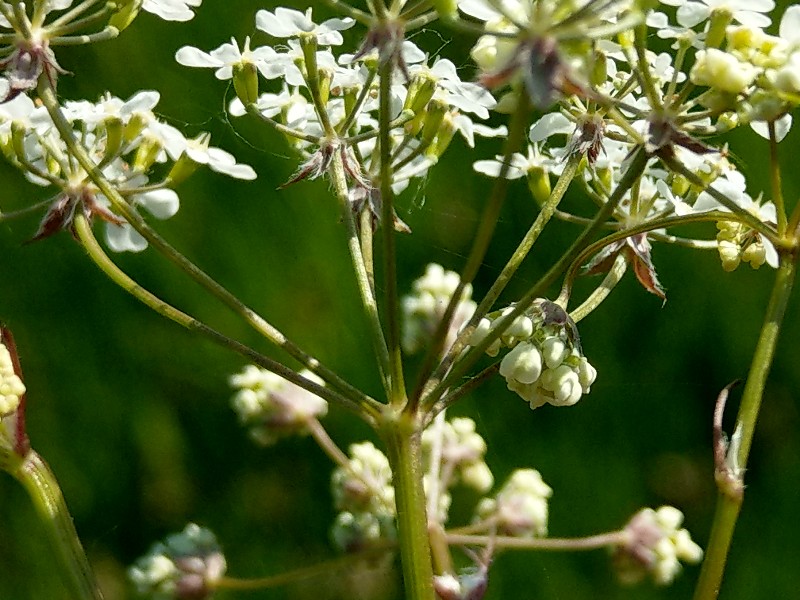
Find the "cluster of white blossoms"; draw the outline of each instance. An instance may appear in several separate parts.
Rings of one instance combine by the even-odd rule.
[[[331,19],[321,24],[314,23],[310,7],[304,14],[293,9],[279,8],[273,11],[261,10],[256,14],[256,27],[284,44],[279,50],[266,46],[251,48],[249,37],[241,49],[235,40],[209,52],[188,46],[179,49],[176,60],[185,66],[213,68],[218,79],[232,79],[238,96],[230,104],[230,113],[239,116],[250,110],[279,128],[301,156],[301,165],[289,183],[319,177],[327,173],[334,155],[340,155],[348,180],[350,201],[355,212],[367,205],[377,218],[380,213],[378,131],[380,64],[378,48],[357,53],[343,53],[338,48],[344,41],[340,32],[354,25],[353,19]],[[447,59],[432,58],[406,39],[398,48],[396,60],[402,72],[391,77],[390,128],[393,191],[398,194],[407,187],[412,179],[424,177],[445,151],[457,132],[472,146],[476,135],[494,136],[504,134],[505,128],[493,129],[475,123],[473,119],[487,119],[496,102],[483,86],[461,80],[453,63]],[[400,218],[395,218],[394,227],[399,230],[408,230]],[[259,76],[266,81],[269,91],[263,91]]]
[[[251,167],[237,163],[234,157],[221,149],[209,146],[208,133],[188,140],[179,130],[156,117],[154,110],[160,96],[156,91],[141,91],[125,101],[107,94],[97,102],[77,101],[64,103],[64,115],[104,176],[135,210],[141,208],[160,220],[174,216],[179,208],[179,198],[173,187],[191,175],[199,165],[205,165],[215,171],[240,179],[254,179],[256,174]],[[90,218],[97,217],[106,223],[105,235],[109,248],[115,251],[141,251],[147,247],[147,241],[119,215],[85,170],[75,161],[69,159],[70,153],[45,108],[38,106],[26,95],[19,95],[12,100],[0,105],[0,148],[7,159],[22,171],[32,183],[57,190],[34,238],[38,239],[72,227],[74,216],[81,213]]]
[[[448,490],[459,483],[480,493],[485,493],[492,487],[494,480],[492,473],[484,459],[487,448],[485,441],[476,431],[476,425],[472,419],[461,417],[445,421],[443,415],[422,433],[423,462],[426,466],[424,481],[426,495],[431,499],[428,503],[430,520],[443,524],[447,521],[452,498]]]
[[[583,395],[588,393],[597,375],[596,370],[583,355],[577,329],[571,319],[561,307],[546,299],[537,299],[528,312],[515,318],[499,338],[492,343],[486,351],[491,356],[496,356],[502,347],[512,348],[500,362],[500,373],[506,380],[508,388],[527,401],[533,410],[547,403],[557,406],[569,406],[575,404]],[[479,344],[489,335],[494,321],[509,314],[515,308],[511,306],[482,318],[468,342],[474,346]]]
[[[616,548],[614,559],[617,572],[621,580],[626,583],[636,583],[649,575],[657,585],[669,585],[681,570],[681,561],[691,564],[697,563],[702,559],[703,551],[691,538],[688,530],[680,527],[683,521],[683,514],[676,508],[669,506],[663,506],[656,510],[645,508],[634,515],[625,528],[625,541]]]
[[[553,490],[543,480],[539,472],[533,469],[516,469],[494,497],[481,499],[476,509],[475,520],[491,523],[497,534],[515,537],[543,537],[547,535],[548,515],[548,502]]]
[[[325,400],[276,374],[253,365],[247,365],[242,371],[231,376],[228,382],[238,390],[230,401],[241,422],[248,430],[249,435],[258,443],[265,446],[273,444],[283,437],[306,434],[310,420],[325,417],[328,407]],[[299,373],[308,380],[322,385],[324,381],[309,371],[305,370]]]
[[[379,540],[395,539],[395,497],[392,482],[392,472],[387,457],[370,442],[351,445],[349,451],[350,457],[347,465],[337,467],[332,474],[331,483],[334,505],[339,512],[332,527],[332,537],[336,546],[345,551],[355,551],[362,549]]]
[[[26,389],[24,384],[16,373],[14,369],[12,358],[8,349],[1,341],[0,343],[0,418],[17,410],[22,397],[25,393]]]
[[[145,594],[154,600],[179,600],[183,599],[204,600],[212,597],[215,590],[215,583],[224,576],[226,569],[226,561],[212,532],[190,522],[182,532],[168,536],[165,541],[154,544],[145,556],[141,557],[129,570],[129,576],[140,594]]]
[[[440,264],[432,263],[426,267],[425,274],[413,282],[413,293],[403,297],[401,304],[403,316],[403,325],[402,346],[406,352],[413,353],[425,348],[431,339],[460,281],[459,275],[455,272],[445,270]],[[472,285],[465,285],[462,295],[453,315],[445,343],[445,351],[451,346],[459,330],[475,312],[476,304],[471,298]]]

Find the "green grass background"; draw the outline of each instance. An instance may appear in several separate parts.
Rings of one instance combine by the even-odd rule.
[[[328,530],[334,516],[329,489],[330,463],[310,439],[297,439],[263,450],[248,441],[229,406],[228,376],[243,366],[243,360],[197,338],[146,309],[107,280],[66,233],[27,246],[39,216],[0,224],[0,317],[16,334],[28,389],[28,418],[31,441],[56,472],[88,553],[109,599],[133,597],[124,569],[153,542],[193,521],[214,529],[225,550],[231,576],[264,576],[312,564],[332,556]],[[669,299],[665,306],[637,286],[630,273],[598,312],[580,323],[584,350],[600,374],[591,394],[571,409],[544,408],[533,412],[497,379],[451,410],[475,419],[489,446],[487,459],[499,483],[516,467],[536,467],[554,489],[549,530],[554,537],[590,534],[619,527],[639,508],[667,503],[680,507],[696,540],[705,546],[715,503],[711,456],[711,416],[716,393],[730,381],[745,376],[774,274],[768,269],[722,273],[716,255],[657,245],[653,255]],[[267,41],[254,27],[254,11],[275,5],[247,0],[207,0],[189,24],[165,23],[145,13],[117,41],[58,52],[60,64],[75,74],[59,79],[59,93],[66,99],[97,98],[105,89],[124,99],[141,89],[161,90],[160,114],[191,135],[211,130],[214,142],[256,168],[260,179],[248,184],[202,170],[179,189],[183,206],[176,217],[155,227],[185,254],[305,348],[369,394],[380,392],[335,202],[324,182],[301,183],[277,192],[297,166],[281,138],[249,118],[228,120],[223,95],[231,91],[208,70],[188,69],[174,63],[174,52],[185,43],[209,50],[233,37]],[[722,593],[725,599],[798,598],[800,479],[798,309],[792,301],[770,379],[747,474],[747,490]],[[457,141],[422,189],[411,189],[398,199],[399,213],[415,232],[399,239],[401,289],[406,291],[431,260],[460,271],[491,183],[470,170],[469,162],[498,152],[492,143],[471,151]],[[688,598],[700,569],[690,566],[671,588],[617,586],[605,551],[580,554],[506,553],[493,564],[487,598],[559,600]],[[20,485],[6,475],[0,477],[0,599],[67,599],[45,533]],[[173,304],[279,359],[284,357],[150,249],[142,254],[116,257],[129,274]],[[275,590],[218,595],[222,598],[397,598],[396,573],[366,568],[350,569]],[[474,286],[478,297],[489,286],[536,213],[523,185],[516,183],[505,206],[494,242]],[[540,276],[578,230],[572,225],[553,224],[503,298],[510,302]],[[730,142],[753,194],[767,187],[767,143],[742,130]],[[0,207],[9,212],[46,197],[49,191],[27,184],[4,163],[0,167]],[[372,436],[364,426],[335,408],[325,422],[341,447]],[[786,196],[792,204],[798,196],[796,131],[781,144]],[[467,42],[449,43],[430,31],[424,39],[464,68],[468,78]],[[475,497],[456,493],[453,521],[468,519]],[[580,285],[585,294],[595,280]]]

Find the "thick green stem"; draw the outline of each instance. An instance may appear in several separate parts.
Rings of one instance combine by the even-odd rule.
[[[694,595],[694,600],[712,600],[718,597],[727,557],[743,498],[743,483],[740,478],[745,471],[766,381],[773,359],[780,329],[791,292],[795,276],[796,267],[793,255],[783,254],[764,322],[754,354],[746,385],[744,389],[736,425],[737,431],[728,450],[728,460],[735,469],[728,473],[729,477],[717,477],[719,496],[716,511],[704,562]],[[731,482],[730,475],[739,480]]]
[[[433,574],[423,482],[423,463],[421,449],[421,427],[415,415],[387,408],[386,420],[382,428],[392,471],[395,496],[397,524],[405,593],[407,600],[431,600],[435,599],[433,587]]]
[[[10,472],[25,488],[57,552],[71,589],[71,597],[78,599],[102,600],[103,596],[98,586],[76,531],[56,478],[46,462],[32,449]]]

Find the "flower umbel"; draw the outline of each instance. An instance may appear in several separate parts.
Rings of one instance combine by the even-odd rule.
[[[136,586],[140,593],[145,593],[155,600],[204,600],[212,596],[216,583],[226,572],[226,562],[213,533],[209,530],[190,522],[182,532],[168,536],[165,541],[154,544],[146,556],[142,557],[129,569],[129,577]]]

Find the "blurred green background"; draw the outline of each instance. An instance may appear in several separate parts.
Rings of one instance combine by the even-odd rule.
[[[26,246],[38,223],[38,216],[0,224],[0,318],[12,328],[20,349],[28,392],[29,436],[58,476],[83,541],[110,600],[133,597],[124,569],[156,540],[192,521],[212,528],[224,547],[231,576],[264,576],[312,564],[331,556],[328,530],[334,516],[329,489],[330,462],[310,439],[297,439],[263,450],[248,441],[229,406],[228,376],[245,362],[153,314],[107,280],[66,233]],[[638,508],[670,503],[686,512],[686,525],[701,545],[706,543],[715,503],[710,430],[714,400],[721,387],[746,374],[774,273],[767,269],[722,273],[716,254],[657,245],[653,254],[669,299],[665,306],[637,286],[630,273],[601,309],[580,324],[584,350],[600,374],[591,394],[573,408],[532,410],[496,379],[451,411],[475,419],[490,448],[486,458],[500,484],[515,467],[536,467],[555,491],[550,504],[550,535],[573,536],[620,528]],[[276,192],[297,166],[281,138],[250,119],[228,120],[223,95],[231,91],[208,70],[188,69],[174,63],[174,52],[185,43],[212,50],[233,36],[267,42],[254,27],[255,11],[275,4],[245,0],[206,0],[189,24],[165,23],[145,13],[116,42],[59,51],[60,65],[76,74],[60,78],[59,91],[65,99],[97,98],[105,89],[124,99],[141,89],[159,89],[161,115],[191,135],[211,130],[214,142],[256,168],[260,179],[248,184],[202,170],[179,189],[183,205],[177,216],[156,226],[174,245],[306,349],[370,394],[380,393],[335,203],[324,182],[301,183]],[[798,310],[792,303],[773,369],[747,475],[746,497],[721,596],[727,599],[798,598],[800,476]],[[457,141],[422,189],[412,187],[399,200],[399,214],[415,232],[399,239],[401,289],[406,291],[431,260],[460,271],[491,182],[471,172],[469,162],[498,152],[492,143],[471,151]],[[580,554],[506,553],[492,567],[488,598],[533,598],[547,600],[688,598],[700,569],[690,566],[669,589],[618,586],[605,551]],[[0,477],[0,599],[66,599],[47,539],[21,486],[6,475]],[[173,304],[273,356],[285,358],[150,249],[142,254],[116,257],[131,275]],[[351,569],[275,590],[218,595],[222,598],[396,598],[395,573]],[[494,242],[475,285],[477,297],[488,288],[536,213],[523,185],[517,182],[504,209]],[[536,248],[503,299],[510,302],[539,277],[577,231],[573,225],[555,224]],[[730,146],[754,193],[767,188],[767,144],[745,130],[734,135]],[[0,165],[0,206],[10,212],[47,197],[48,191],[28,184],[7,164]],[[343,448],[372,434],[348,415],[334,409],[325,423]],[[421,42],[452,58],[470,78],[466,41],[451,43],[430,30]],[[793,154],[800,139],[795,131],[782,144],[786,196],[794,203],[799,185]],[[468,519],[476,498],[466,493],[455,496],[452,521]]]

